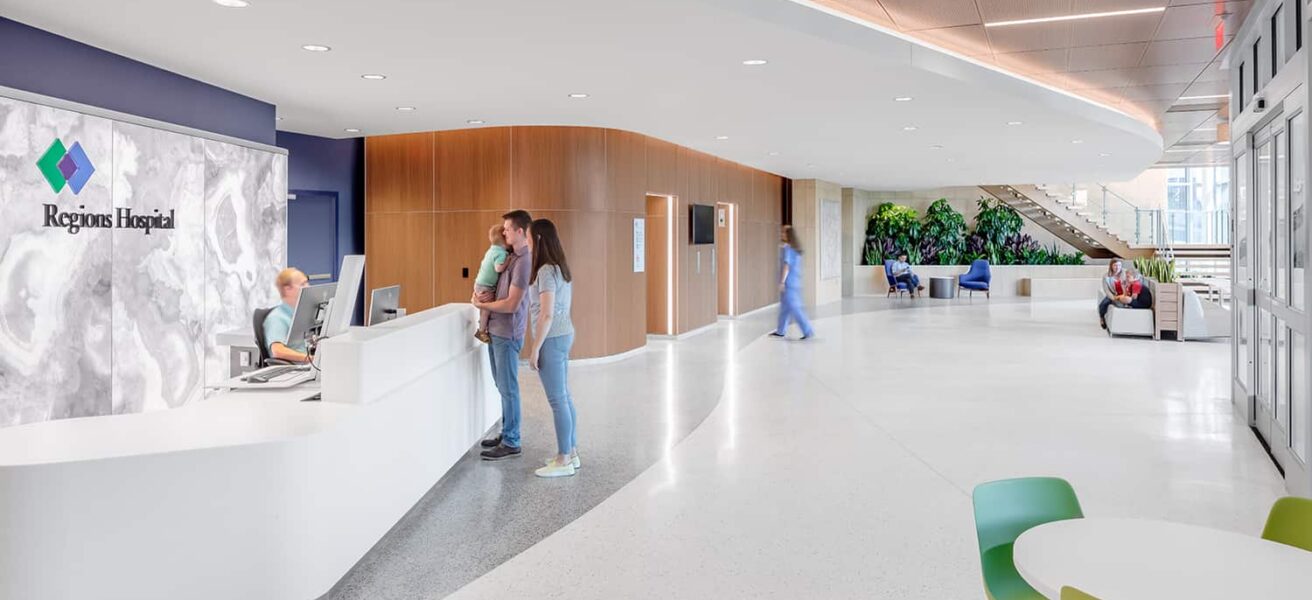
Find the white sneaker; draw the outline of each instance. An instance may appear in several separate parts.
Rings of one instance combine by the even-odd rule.
[[[581,462],[577,454],[572,457],[571,463],[574,469],[578,470],[581,469]],[[546,458],[543,460],[544,465],[550,465],[554,461],[555,457],[554,455]]]
[[[572,476],[576,474],[576,470],[572,463],[567,463],[558,465],[553,462],[536,470],[535,473],[538,477],[548,478]]]

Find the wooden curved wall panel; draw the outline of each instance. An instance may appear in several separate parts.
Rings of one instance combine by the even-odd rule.
[[[678,285],[675,313],[678,334],[714,323],[717,317],[717,279],[709,266],[715,247],[688,245],[688,204],[736,203],[739,212],[738,259],[738,310],[741,314],[775,302],[776,239],[781,217],[782,178],[633,132],[585,127],[499,127],[374,137],[366,139],[366,217],[367,287],[402,284],[402,305],[411,312],[442,304],[468,301],[479,262],[488,245],[487,230],[513,207],[557,222],[575,276],[573,316],[577,331],[574,359],[619,354],[645,345],[647,332],[646,273],[632,273],[632,219],[645,217],[647,194],[676,196],[675,268]]]

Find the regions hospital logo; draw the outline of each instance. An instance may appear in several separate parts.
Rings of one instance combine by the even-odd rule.
[[[79,142],[74,142],[71,148],[66,148],[61,140],[56,139],[36,163],[40,171],[55,193],[58,193],[67,185],[77,196],[96,170]]]
[[[43,227],[61,228],[74,235],[85,229],[110,228],[143,230],[145,235],[150,235],[153,230],[171,230],[175,228],[175,212],[172,208],[165,214],[156,208],[151,214],[134,214],[133,209],[128,207],[116,207],[113,213],[86,212],[86,205],[77,205],[78,211],[65,211],[53,203],[43,203]],[[67,186],[76,196],[80,193],[96,170],[80,143],[75,141],[71,147],[66,148],[61,140],[56,139],[35,164],[54,192],[58,194]]]

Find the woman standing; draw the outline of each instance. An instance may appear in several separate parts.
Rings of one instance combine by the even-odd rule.
[[[802,251],[793,228],[789,225],[784,225],[781,232],[781,246],[780,261],[781,265],[780,294],[780,308],[777,329],[769,335],[776,337],[785,337],[787,327],[790,320],[796,321],[802,332],[802,340],[808,339],[815,334],[802,306],[802,281],[800,260]]]
[[[562,477],[574,475],[581,466],[576,447],[576,414],[567,382],[568,361],[574,335],[570,314],[572,300],[571,275],[555,224],[547,219],[536,219],[530,226],[529,241],[533,262],[529,293],[533,338],[533,345],[529,360],[530,367],[538,372],[552,410],[557,441],[557,454],[534,472],[538,477]]]

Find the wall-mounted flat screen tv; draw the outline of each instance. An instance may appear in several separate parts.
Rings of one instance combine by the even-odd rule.
[[[694,245],[705,244],[713,244],[715,240],[715,206],[692,204],[690,208],[690,243]]]

